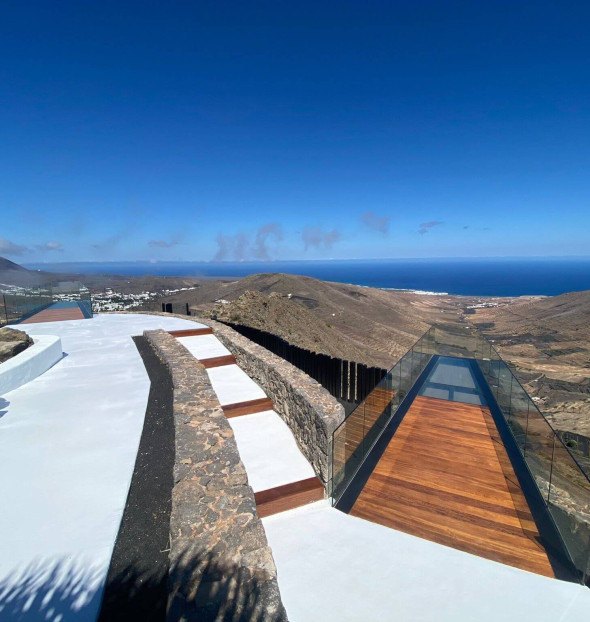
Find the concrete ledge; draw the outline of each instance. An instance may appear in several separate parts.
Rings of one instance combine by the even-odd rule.
[[[215,335],[236,358],[238,364],[265,392],[274,403],[276,411],[290,428],[300,449],[311,464],[325,488],[330,478],[331,454],[331,443],[333,431],[344,419],[345,414],[343,406],[325,389],[316,381],[294,366],[221,323],[211,320],[198,319],[199,322],[211,326]]]
[[[29,382],[49,369],[63,357],[61,341],[60,337],[49,335],[38,335],[33,337],[35,343],[16,356],[0,364],[0,396]]]
[[[155,352],[170,370],[174,389],[173,409],[175,432],[174,482],[170,526],[170,555],[168,620],[200,621],[228,619],[253,619],[270,622],[287,620],[278,587],[276,569],[262,524],[257,514],[253,491],[248,484],[246,472],[240,457],[233,433],[214,392],[205,369],[177,339],[162,330],[144,332],[144,336]]]

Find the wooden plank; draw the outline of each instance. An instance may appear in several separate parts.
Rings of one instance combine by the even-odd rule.
[[[269,398],[265,397],[266,398],[261,398],[222,406],[222,409],[228,418],[236,417],[270,410],[274,410],[274,405]]]
[[[305,480],[290,483],[285,485],[262,491],[256,492],[255,497],[258,515],[261,518],[298,507],[313,502],[324,499],[324,489],[320,480],[316,476]]]
[[[204,335],[213,334],[213,330],[209,327],[205,327],[203,328],[191,329],[187,329],[171,331],[166,331],[171,335],[175,337],[179,337],[198,336]]]
[[[82,311],[77,307],[65,307],[67,308],[47,309],[43,310],[20,322],[20,324],[30,324],[46,322],[63,321],[86,319]]]
[[[236,359],[234,355],[225,355],[223,356],[213,357],[205,359],[198,359],[204,367],[208,369],[227,365],[236,364]]]
[[[554,575],[538,531],[490,412],[484,407],[419,396],[415,399],[351,510],[353,515],[464,551],[550,577]]]

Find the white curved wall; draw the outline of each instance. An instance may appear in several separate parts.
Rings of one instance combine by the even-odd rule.
[[[19,387],[41,375],[61,359],[63,355],[61,341],[58,336],[48,335],[35,335],[34,344],[14,357],[5,362],[0,364],[0,396]]]

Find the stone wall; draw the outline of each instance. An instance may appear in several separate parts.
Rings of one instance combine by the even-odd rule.
[[[276,569],[262,524],[257,515],[253,491],[248,484],[245,469],[239,455],[233,432],[212,389],[205,369],[178,341],[163,330],[144,332],[145,338],[171,372],[174,389],[175,459],[170,526],[170,562],[168,619],[191,621],[237,619],[283,621],[287,619],[278,588]]]
[[[301,450],[313,467],[318,477],[326,487],[330,478],[331,458],[331,443],[333,431],[345,418],[344,408],[333,396],[316,381],[300,370],[281,358],[249,340],[224,324],[208,319],[197,319],[202,323],[212,327],[215,335],[236,358],[239,365],[265,392],[273,402],[277,412],[289,426]]]

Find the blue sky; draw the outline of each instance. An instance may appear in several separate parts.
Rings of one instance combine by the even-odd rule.
[[[325,258],[590,255],[590,4],[585,2],[344,2],[98,2],[5,2],[0,27],[0,252],[14,261],[277,259]]]

